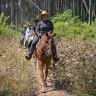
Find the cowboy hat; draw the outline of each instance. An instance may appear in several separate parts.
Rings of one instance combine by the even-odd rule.
[[[27,27],[26,23],[25,25],[24,23],[24,27]]]
[[[28,24],[28,26],[32,26],[32,24]]]
[[[35,19],[34,22],[39,22],[39,20],[37,19]]]
[[[48,15],[49,16],[50,15],[49,12],[48,12],[44,10],[43,12],[42,10],[42,14],[41,12],[40,16],[44,15]]]

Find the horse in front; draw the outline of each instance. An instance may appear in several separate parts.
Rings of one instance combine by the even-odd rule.
[[[48,74],[48,69],[50,65],[52,57],[52,51],[53,49],[52,48],[54,43],[54,39],[52,38],[57,34],[49,34],[47,33],[43,36],[42,37],[39,42],[38,47],[36,49],[36,54],[38,66],[40,70],[40,74],[42,85],[42,92],[45,92],[45,88],[47,87],[47,82],[46,82]],[[45,65],[45,72],[43,72],[44,67]]]

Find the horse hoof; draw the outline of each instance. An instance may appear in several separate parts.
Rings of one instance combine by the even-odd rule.
[[[44,87],[42,89],[42,93],[46,93],[46,91]]]
[[[44,86],[47,87],[47,83],[45,83]]]

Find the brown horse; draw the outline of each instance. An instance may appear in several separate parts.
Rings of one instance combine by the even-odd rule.
[[[38,66],[40,70],[40,75],[42,83],[42,92],[45,92],[45,87],[47,87],[46,78],[47,80],[48,73],[48,69],[51,62],[52,56],[52,47],[54,43],[53,37],[57,34],[50,34],[46,33],[41,39],[37,48],[36,49],[36,54],[37,58]],[[45,75],[43,72],[43,68],[45,65]]]

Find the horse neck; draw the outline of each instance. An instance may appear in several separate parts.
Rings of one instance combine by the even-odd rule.
[[[44,46],[45,42],[45,38],[47,37],[43,36],[40,41],[39,44],[38,48],[41,50],[43,50],[45,45]]]

